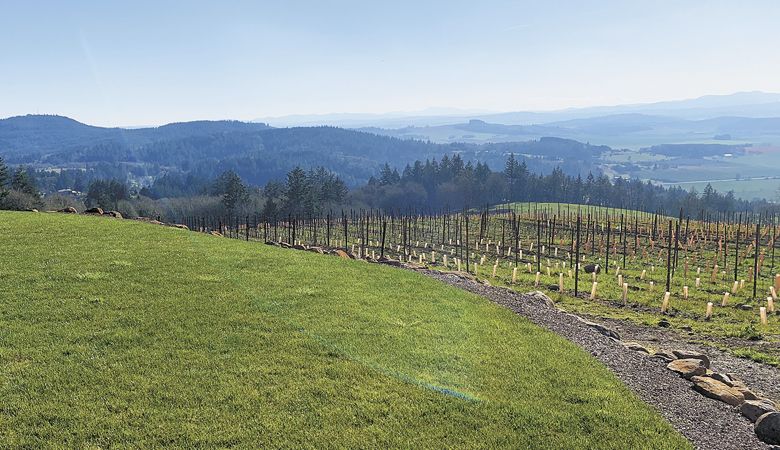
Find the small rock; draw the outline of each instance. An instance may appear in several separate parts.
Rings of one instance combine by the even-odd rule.
[[[621,340],[620,335],[615,331],[601,324],[596,323],[587,321],[583,321],[586,325],[594,329],[598,332],[603,335],[617,340]]]
[[[667,366],[668,369],[676,372],[686,379],[691,379],[691,377],[704,375],[706,372],[706,368],[701,360],[697,359],[678,359],[670,362]]]
[[[645,353],[649,354],[650,352],[647,348],[640,344],[635,342],[627,342],[622,345],[628,349]]]
[[[675,356],[670,353],[662,351],[658,351],[653,354],[653,356],[658,356],[658,357],[666,359],[670,361],[677,359]]]
[[[754,428],[757,435],[764,443],[776,445],[780,443],[780,412],[769,412],[759,417],[756,422]]]
[[[712,378],[717,380],[731,387],[735,386],[734,385],[733,381],[731,379],[728,375],[720,373],[712,373],[714,374],[710,375]]]
[[[217,231],[211,231],[209,234],[213,236],[219,237],[223,237],[223,235]]]
[[[682,359],[698,359],[703,361],[705,367],[708,368],[710,367],[710,362],[709,358],[705,355],[701,353],[692,351],[677,349],[672,351],[672,355],[673,353],[677,358]]]
[[[351,259],[349,255],[349,254],[342,250],[338,249],[334,251],[337,255],[343,259]]]
[[[596,264],[589,264],[584,266],[584,272],[589,274],[592,273],[600,274],[600,266]]]
[[[707,397],[722,401],[733,406],[738,406],[745,401],[744,396],[737,390],[721,382],[709,377],[699,376],[693,376],[691,379],[694,383],[693,389]]]
[[[57,212],[71,214],[76,214],[77,212],[77,210],[73,207],[67,207],[57,211]]]
[[[741,393],[745,399],[746,400],[758,400],[759,398],[758,396],[745,386],[744,386],[735,385],[731,387]]]
[[[761,399],[757,400],[747,400],[741,405],[740,412],[752,422],[756,422],[761,415],[771,412],[777,412],[777,407],[772,401],[765,399]]]
[[[670,358],[668,354],[664,353],[656,353],[649,356],[651,359],[655,359],[665,363],[668,363],[674,360],[674,358]]]
[[[115,211],[111,210],[113,211],[108,211],[104,212],[104,215],[107,215],[118,219],[122,219],[123,218],[122,214],[118,211]]]
[[[554,303],[547,295],[540,291],[534,291],[525,294],[525,296],[537,301],[541,302],[550,307],[555,307]]]
[[[182,229],[185,230],[189,230],[189,227],[183,224],[171,224],[170,226],[174,228]]]
[[[663,318],[656,324],[660,327],[665,328],[667,328],[671,326],[671,324],[667,319]]]
[[[741,304],[736,307],[739,309],[748,311],[753,309],[753,306],[751,305],[745,304]]]
[[[292,248],[298,250],[306,250],[306,247],[300,244],[295,244],[297,245],[293,245]]]
[[[324,250],[320,247],[317,246],[313,246],[308,248],[309,251],[321,254],[324,254]]]

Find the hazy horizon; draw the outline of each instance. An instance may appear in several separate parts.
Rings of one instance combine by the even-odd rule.
[[[194,118],[186,120],[173,120],[156,123],[138,124],[112,124],[92,123],[73,116],[51,112],[29,112],[4,116],[0,116],[0,120],[16,117],[31,116],[57,116],[66,117],[88,125],[112,128],[137,128],[156,127],[169,124],[196,121],[237,121],[251,123],[256,123],[268,119],[284,119],[292,117],[325,118],[332,118],[341,116],[380,117],[384,116],[402,119],[406,118],[435,116],[468,118],[484,115],[499,114],[515,112],[548,113],[582,110],[586,110],[590,108],[602,108],[644,106],[651,106],[657,104],[680,102],[708,98],[727,97],[742,94],[749,94],[756,93],[775,96],[780,96],[780,93],[757,91],[745,91],[725,94],[713,94],[692,98],[661,99],[648,102],[621,104],[599,104],[548,109],[526,110],[519,109],[510,111],[504,111],[477,109],[463,109],[443,107],[430,107],[423,110],[405,111],[358,112],[348,111],[339,111],[307,114],[303,113],[296,113],[277,116],[260,117],[248,119],[230,117],[214,118]],[[627,113],[617,112],[618,115]],[[592,116],[599,117],[599,113]],[[604,115],[612,115],[610,112]]]
[[[771,1],[678,3],[669,1],[648,4],[608,1],[585,5],[573,1],[541,6],[535,2],[492,2],[485,4],[443,2],[374,4],[346,0],[329,6],[316,2],[188,2],[185,6],[145,1],[124,5],[80,1],[64,3],[52,0],[9,4],[0,20],[0,38],[6,44],[0,66],[0,117],[39,113],[62,115],[100,126],[142,126],[201,119],[251,120],[279,116],[351,113],[376,114],[443,108],[496,111],[542,111],[595,106],[646,103],[749,91],[780,92],[780,60],[771,57],[780,32],[774,25],[780,5]]]

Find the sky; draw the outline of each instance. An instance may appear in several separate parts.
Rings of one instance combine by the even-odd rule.
[[[0,6],[0,117],[28,114],[61,114],[98,126],[135,126],[201,119],[252,119],[292,114],[371,113],[448,108],[494,111],[549,110],[562,108],[660,101],[755,90],[780,93],[780,1],[662,1],[367,1],[197,1],[66,1],[1,1]]]

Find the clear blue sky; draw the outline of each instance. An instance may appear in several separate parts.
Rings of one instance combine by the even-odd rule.
[[[780,92],[780,1],[442,1],[126,1],[26,1],[0,3],[0,117],[30,113],[60,114],[98,125],[144,125],[196,119],[249,119],[289,114],[406,111],[440,107],[508,111],[653,101],[750,90]]]

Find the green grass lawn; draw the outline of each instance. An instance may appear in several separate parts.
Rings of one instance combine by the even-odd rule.
[[[605,367],[572,344],[483,299],[410,272],[377,265],[198,234],[131,221],[53,214],[0,212],[0,442],[9,447],[312,447],[655,448],[691,448],[669,424],[627,390]]]

